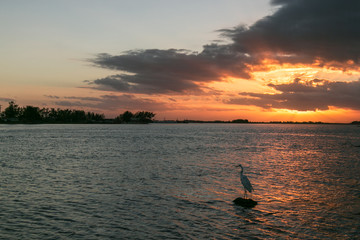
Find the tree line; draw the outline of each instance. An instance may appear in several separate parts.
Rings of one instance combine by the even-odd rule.
[[[21,107],[17,105],[14,101],[10,101],[8,107],[2,112],[0,112],[0,122],[5,123],[149,123],[153,121],[154,113],[150,112],[138,112],[134,114],[128,111],[121,114],[114,119],[105,119],[104,114],[100,114],[92,112],[86,112],[82,110],[78,110],[54,108],[42,108],[31,106]]]
[[[155,117],[155,114],[151,112],[144,111],[140,111],[135,113],[133,113],[129,111],[126,111],[122,114],[121,114],[115,118],[114,122],[117,123],[149,123],[153,122],[153,118]]]

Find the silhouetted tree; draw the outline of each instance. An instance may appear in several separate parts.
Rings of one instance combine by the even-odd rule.
[[[231,122],[233,123],[248,123],[250,122],[246,119],[236,119]]]
[[[40,109],[39,113],[41,117],[41,119],[45,120],[46,121],[47,121],[49,117],[50,111],[48,108],[43,108],[41,109]]]
[[[0,120],[3,122],[36,123],[105,123],[109,123],[113,121],[105,120],[104,114],[100,114],[92,112],[86,112],[82,110],[60,109],[50,108],[41,108],[32,106],[20,107],[13,101],[11,101],[8,106],[0,115],[1,116]],[[115,123],[149,123],[153,121],[154,113],[144,111],[138,112],[134,114],[130,111],[126,111],[115,118]]]
[[[141,123],[148,123],[153,122],[153,118],[155,117],[155,114],[151,112],[144,111],[140,111],[140,112],[135,113],[133,118],[134,118],[135,121]]]
[[[115,118],[115,123],[148,123],[153,122],[153,119],[155,115],[154,113],[145,111],[137,112],[134,115],[133,113],[129,111],[125,111],[125,112],[121,114]]]
[[[92,122],[101,122],[105,120],[105,118],[104,114],[99,114],[91,112],[88,112],[87,117],[87,121]]]
[[[86,122],[86,115],[85,111],[81,110],[73,110],[71,116],[72,114],[72,121],[76,123],[82,123]]]
[[[10,101],[9,104],[9,106],[5,109],[3,113],[4,119],[9,120],[17,120],[19,116],[21,110],[19,106],[13,101]]]
[[[128,123],[132,120],[133,116],[134,116],[132,112],[128,111],[126,111],[122,114],[121,114],[115,118],[115,122],[118,123]]]
[[[19,116],[19,120],[22,122],[27,123],[36,123],[41,122],[42,119],[40,113],[40,109],[37,107],[29,106],[25,106],[27,107],[22,108],[21,112]]]

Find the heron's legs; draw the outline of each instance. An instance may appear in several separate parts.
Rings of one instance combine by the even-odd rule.
[[[246,200],[247,196],[247,192],[245,188],[244,190],[244,197]]]

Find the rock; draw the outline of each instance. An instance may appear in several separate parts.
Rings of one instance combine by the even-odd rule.
[[[241,206],[245,208],[252,208],[256,206],[257,204],[257,202],[251,199],[247,199],[239,197],[232,201],[236,204],[235,205]]]

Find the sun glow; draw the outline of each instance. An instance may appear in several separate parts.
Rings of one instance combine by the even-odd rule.
[[[350,122],[359,117],[359,111],[355,110],[339,108],[329,105],[328,109],[318,110],[320,109],[302,111],[284,108],[274,108],[270,103],[266,106],[270,108],[263,109],[249,104],[245,110],[245,105],[250,103],[245,99],[257,99],[262,100],[258,96],[281,94],[283,93],[271,86],[285,84],[296,84],[310,88],[314,88],[321,87],[328,83],[334,82],[341,82],[348,83],[359,80],[360,72],[356,70],[346,70],[320,67],[315,64],[311,65],[299,64],[279,64],[276,60],[266,59],[262,62],[263,66],[252,66],[252,79],[243,79],[227,77],[221,82],[213,82],[207,86],[223,92],[216,98],[224,100],[239,97],[239,92],[244,101],[243,106],[240,99],[237,103],[243,114],[255,121],[262,118],[262,121],[290,121],[301,122],[306,121],[319,122]],[[284,101],[279,98],[278,102]],[[247,96],[246,93],[253,93]]]
[[[304,80],[321,79],[325,79],[333,81],[338,81],[340,80],[346,82],[357,80],[359,79],[360,69],[331,68],[321,67],[317,62],[311,65],[299,64],[293,64],[285,63],[281,64],[276,60],[268,59],[264,59],[261,63],[261,65],[249,66],[252,71],[252,78],[256,80],[260,80],[266,82],[286,83],[296,78],[300,78]]]

